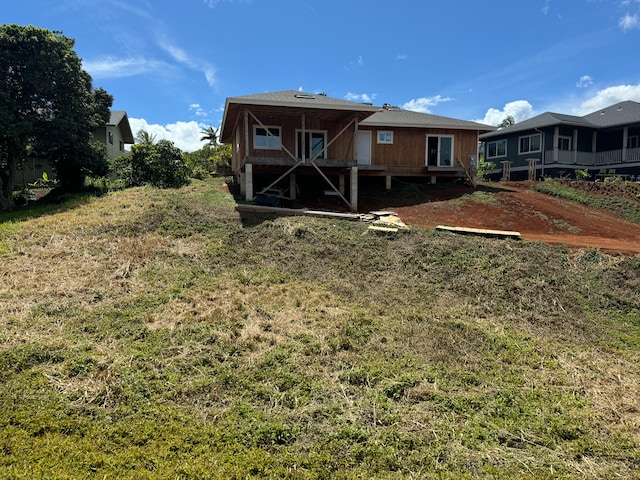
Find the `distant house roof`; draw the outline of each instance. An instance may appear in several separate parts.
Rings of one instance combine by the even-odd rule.
[[[632,101],[625,101],[597,111],[582,117],[549,112],[544,113],[513,125],[509,127],[481,135],[481,139],[486,139],[501,136],[512,133],[546,127],[560,125],[593,128],[595,129],[600,128],[617,126],[640,122],[640,103]]]
[[[395,107],[383,107],[371,116],[359,123],[364,126],[387,127],[443,128],[444,129],[458,129],[479,131],[486,132],[493,131],[496,127],[482,124],[475,122],[435,115],[406,110]]]
[[[124,143],[129,144],[134,144],[135,140],[129,123],[126,111],[116,110],[110,110],[110,118],[108,126],[114,126],[119,128],[121,132],[122,138]]]

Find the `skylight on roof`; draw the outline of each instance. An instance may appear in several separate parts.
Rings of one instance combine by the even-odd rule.
[[[307,99],[313,99],[317,98],[313,95],[307,94],[296,94],[295,96],[296,98]]]

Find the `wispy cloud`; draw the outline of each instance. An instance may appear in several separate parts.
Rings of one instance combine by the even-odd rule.
[[[224,2],[233,3],[252,3],[253,0],[203,0],[203,4],[209,7],[210,8],[214,8],[220,3],[224,1]]]
[[[439,95],[431,97],[425,97],[413,99],[403,104],[402,107],[404,109],[424,113],[431,113],[431,107],[434,107],[441,103],[445,102],[449,102],[454,100],[453,98],[445,97]]]
[[[405,54],[398,53],[396,56],[396,60],[404,60],[408,58],[408,56],[409,55]]]
[[[164,62],[155,60],[151,60],[141,56],[124,58],[118,58],[110,56],[106,56],[96,60],[83,60],[83,67],[94,79],[117,78],[129,77],[151,73],[165,72],[173,67]]]
[[[576,84],[576,87],[581,88],[587,88],[593,85],[593,80],[591,76],[587,75],[583,75]]]
[[[351,101],[356,102],[373,103],[374,99],[376,98],[377,94],[357,94],[355,93],[349,92],[345,95],[345,99]]]
[[[363,57],[360,55],[354,60],[349,62],[349,64],[345,66],[345,70],[351,70],[356,68],[360,68],[364,67],[364,61]]]
[[[636,13],[632,15],[628,13],[620,19],[618,24],[621,29],[626,32],[627,31],[635,29],[640,29],[640,15]]]
[[[191,69],[201,71],[204,75],[210,87],[214,88],[218,85],[216,74],[216,70],[214,66],[203,60],[192,56],[185,50],[172,44],[164,38],[160,38],[158,41],[159,46],[172,57],[173,60]]]

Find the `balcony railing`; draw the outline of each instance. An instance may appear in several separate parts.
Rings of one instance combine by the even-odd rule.
[[[623,149],[613,150],[593,153],[593,152],[578,152],[562,150],[557,151],[557,161],[554,161],[554,150],[548,150],[544,152],[545,164],[574,164],[586,166],[597,167],[607,165],[623,164]],[[640,148],[635,148],[631,149],[627,149],[626,158],[626,163],[640,162]]]

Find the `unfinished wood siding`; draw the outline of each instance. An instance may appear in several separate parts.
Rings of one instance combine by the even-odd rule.
[[[478,147],[478,133],[473,131],[445,129],[397,128],[375,127],[361,127],[360,130],[372,131],[371,160],[371,165],[388,167],[394,171],[401,171],[404,167],[408,172],[418,172],[426,166],[426,148],[428,135],[446,135],[454,137],[454,155],[457,164],[458,160],[468,168],[470,156],[476,156]],[[393,144],[377,144],[377,131],[393,131]]]
[[[291,159],[286,149],[294,155],[299,155],[296,149],[297,133],[302,130],[302,117],[283,117],[275,115],[257,115],[263,126],[270,127],[281,127],[281,143],[284,148],[279,150],[265,149],[254,149],[254,127],[260,127],[260,123],[256,122],[254,118],[249,118],[249,147],[248,158]],[[354,160],[354,137],[355,125],[349,128],[334,140],[335,136],[342,131],[349,122],[337,122],[315,119],[311,113],[305,117],[305,131],[317,131],[326,132],[326,143],[330,144],[326,155],[326,159],[349,160]],[[244,131],[240,137],[244,138]],[[241,145],[241,150],[245,149]]]

